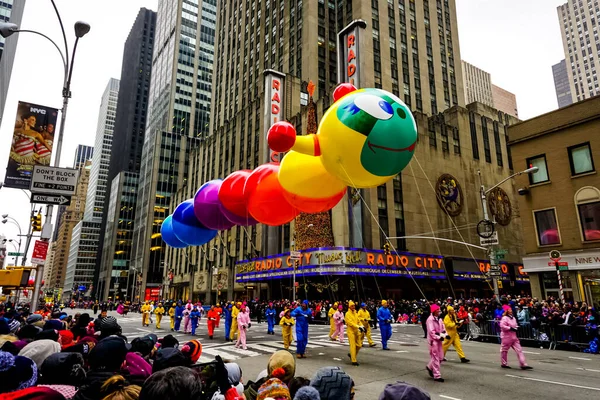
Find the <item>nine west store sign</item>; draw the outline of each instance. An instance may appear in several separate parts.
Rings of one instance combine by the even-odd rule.
[[[568,270],[587,270],[600,269],[600,249],[593,249],[595,250],[583,251],[561,251],[561,262],[568,262]],[[534,272],[544,272],[555,271],[555,266],[548,266],[548,262],[550,261],[548,254],[546,253],[542,255],[528,256],[523,257],[524,271],[529,273]]]

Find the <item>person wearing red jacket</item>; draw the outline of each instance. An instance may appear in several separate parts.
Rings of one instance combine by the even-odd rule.
[[[219,313],[213,304],[211,307],[207,314],[207,320],[209,339],[213,339],[213,335],[215,327],[217,326],[217,322],[219,317]]]

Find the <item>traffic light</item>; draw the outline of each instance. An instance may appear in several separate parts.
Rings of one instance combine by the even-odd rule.
[[[391,255],[391,247],[389,243],[387,241],[384,245],[384,254],[387,255]]]
[[[41,213],[37,213],[39,214],[32,216],[31,220],[32,224],[32,232],[41,232],[42,230],[42,217]]]

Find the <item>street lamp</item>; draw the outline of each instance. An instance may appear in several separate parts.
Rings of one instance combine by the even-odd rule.
[[[21,250],[21,241],[22,231],[20,225],[17,220],[7,214],[3,214],[2,217],[3,218],[2,223],[5,224],[8,222],[10,222],[17,226],[19,230],[19,239],[18,244],[19,246],[18,251],[20,254]],[[18,265],[18,255],[15,259],[15,265]],[[12,239],[9,240],[12,242]],[[23,263],[25,262],[24,260]]]
[[[484,221],[489,221],[489,217],[487,205],[487,194],[494,189],[498,187],[507,181],[524,174],[532,174],[538,172],[539,168],[537,167],[531,167],[527,169],[516,173],[515,173],[499,182],[487,190],[482,183],[480,189],[480,193],[483,211],[483,215]],[[493,246],[490,246],[489,253],[490,265],[497,265],[496,252]],[[496,278],[492,279],[493,283],[494,292],[497,302],[500,302],[499,294],[498,281]],[[480,178],[481,180],[481,171],[478,171]]]
[[[69,49],[66,35],[62,19],[54,0],[50,0],[56,14],[61,29],[64,46],[63,50],[49,37],[42,33],[31,30],[22,30],[16,25],[12,23],[0,23],[0,35],[6,38],[17,32],[26,33],[32,33],[43,37],[52,43],[59,53],[62,59],[64,70],[64,76],[62,92],[63,102],[60,127],[57,140],[55,142],[55,155],[53,166],[59,166],[67,112],[68,104],[71,93],[70,88],[74,62],[78,41],[90,31],[91,27],[87,22],[77,21],[74,25],[74,31],[76,39],[73,46],[72,54],[69,59]],[[31,309],[35,311],[37,305],[43,272],[44,265],[38,265],[36,269],[36,276],[34,292],[32,296]],[[46,209],[46,220],[41,237],[49,240],[53,210],[53,205],[48,205]]]

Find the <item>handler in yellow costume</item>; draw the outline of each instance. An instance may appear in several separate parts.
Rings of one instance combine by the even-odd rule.
[[[154,309],[154,313],[156,316],[156,329],[160,329],[160,325],[162,318],[165,313],[164,307],[163,307],[162,303],[158,303],[157,307]]]
[[[232,341],[236,341],[237,339],[238,330],[237,317],[240,311],[242,304],[238,301],[232,308],[231,314],[232,318],[231,326],[230,331],[230,336],[229,336]]]
[[[368,341],[370,347],[374,347],[377,345],[373,341],[371,337],[371,329],[369,323],[371,319],[370,313],[366,309],[366,304],[361,302],[361,308],[358,312],[358,316],[359,320],[362,324],[365,330],[365,332],[361,340],[361,343],[365,336]]]
[[[466,358],[464,353],[460,342],[460,338],[457,330],[462,324],[463,320],[458,320],[456,313],[453,307],[449,306],[447,308],[447,314],[444,319],[444,323],[447,333],[450,337],[450,339],[446,339],[443,343],[444,358],[450,345],[453,345],[457,353],[460,358],[462,363],[467,363],[471,361]]]
[[[145,326],[149,326],[149,319],[151,308],[150,304],[147,302],[146,301],[142,307],[141,306],[142,316],[142,325]]]
[[[345,320],[347,329],[346,331],[350,348],[350,353],[347,354],[351,359],[353,365],[358,366],[357,357],[359,351],[362,346],[363,333],[366,331],[359,319],[355,304],[353,301],[349,301],[349,309],[345,316]]]
[[[281,319],[279,324],[282,328],[282,336],[284,347],[288,351],[292,341],[293,336],[292,333],[292,328],[295,322],[293,318],[291,318],[291,313],[289,309],[284,309],[284,315]]]
[[[170,318],[170,325],[171,331],[174,331],[175,321],[175,307],[174,302],[171,302],[170,309],[169,307],[168,314]]]
[[[335,331],[335,322],[333,318],[333,316],[337,310],[338,306],[338,304],[336,301],[330,309],[329,308],[328,314],[330,325],[330,329],[329,336],[332,341],[335,341],[337,338],[332,337]]]

